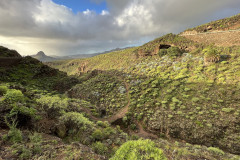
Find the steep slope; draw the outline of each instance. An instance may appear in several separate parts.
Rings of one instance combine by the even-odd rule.
[[[205,24],[189,29],[188,29],[184,32],[191,31],[195,31],[199,33],[206,32],[216,31],[220,31],[233,30],[240,29],[240,14],[236,15],[231,17],[229,17],[215,21]]]
[[[223,19],[205,24],[191,29],[189,29],[181,33],[180,34],[180,35],[196,42],[208,44],[213,44],[219,46],[226,46],[224,47],[231,46],[239,46],[240,44],[240,14],[237,15],[229,18],[227,18]]]

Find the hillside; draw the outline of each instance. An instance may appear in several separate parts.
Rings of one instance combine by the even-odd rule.
[[[0,58],[8,58],[6,57],[18,58],[22,56],[16,51],[14,50],[9,50],[8,48],[1,46],[0,47]]]
[[[179,34],[182,36],[195,42],[202,43],[209,45],[213,44],[217,46],[229,47],[234,46],[239,46],[240,44],[240,14],[239,14],[232,17],[223,19],[205,24],[194,28],[189,29]]]
[[[240,29],[240,14],[236,15],[231,17],[229,17],[215,21],[205,24],[189,29],[188,29],[184,32],[191,31],[195,31],[199,33],[205,32],[218,31],[235,30]]]
[[[7,66],[0,66],[0,158],[5,159],[91,159],[108,160],[150,159],[159,160],[173,159],[180,160],[240,160],[240,154],[240,46],[223,46],[198,42],[181,35],[168,34],[141,46],[99,55],[83,59],[65,60],[43,63],[31,57],[20,57],[16,63]]]

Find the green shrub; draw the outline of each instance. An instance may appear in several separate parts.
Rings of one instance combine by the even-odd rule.
[[[166,158],[163,154],[163,151],[155,146],[155,143],[150,140],[139,140],[135,141],[129,141],[125,143],[117,150],[115,154],[110,160],[138,160],[142,159],[147,160],[166,160]]]
[[[41,145],[42,143],[42,136],[38,133],[35,132],[34,134],[29,136],[30,142],[32,145],[32,150],[33,154],[36,154],[41,153],[42,149]]]
[[[104,134],[100,129],[96,129],[92,134],[92,137],[96,140],[100,140],[104,139]]]
[[[99,121],[98,120],[96,124],[101,127],[107,127],[108,126],[107,122]]]
[[[22,105],[13,104],[12,107],[13,105],[13,107],[10,112],[9,117],[13,117],[19,114],[25,115],[34,118],[32,119],[36,119],[40,118],[36,115],[37,110],[33,108],[29,108]]]
[[[69,113],[65,113],[59,118],[61,122],[65,124],[70,127],[75,127],[79,129],[81,128],[86,129],[90,127],[91,128],[92,128],[94,124],[89,119],[85,117],[80,113],[74,112],[67,112]]]
[[[202,52],[204,55],[204,59],[205,63],[210,63],[208,62],[214,63],[219,61],[220,59],[220,55],[218,51],[214,48],[212,47],[207,47],[209,48],[205,48]]]
[[[161,56],[168,55],[170,57],[176,57],[181,56],[183,52],[177,47],[171,47],[167,49],[160,49],[158,54],[161,58]]]
[[[5,141],[9,141],[13,143],[17,143],[21,142],[23,138],[22,136],[22,132],[18,129],[16,128],[17,124],[16,120],[12,120],[12,124],[10,124],[7,120],[7,118],[5,118],[5,121],[7,125],[10,129],[7,134],[8,135],[4,135],[3,138]]]
[[[196,97],[193,97],[192,100],[192,102],[197,103],[195,102],[199,102],[200,99]]]
[[[182,51],[177,47],[172,47],[168,48],[168,55],[171,57],[177,57],[182,55]]]
[[[221,149],[213,147],[209,147],[208,150],[209,151],[218,155],[221,156],[225,154]]]
[[[14,89],[11,89],[7,90],[7,91],[5,95],[4,94],[5,101],[12,103],[17,102],[24,102],[24,97],[23,93],[19,90]]]
[[[56,117],[61,115],[65,109],[67,109],[68,104],[68,100],[67,98],[63,99],[57,96],[40,96],[42,97],[36,100],[44,109],[48,114],[48,115],[52,117]]]
[[[32,153],[31,150],[30,150],[24,146],[22,145],[18,147],[18,151],[21,153],[19,157],[21,159],[30,159],[32,157]]]
[[[225,112],[229,113],[235,110],[233,109],[235,108],[222,108],[222,111]]]
[[[8,87],[6,86],[0,86],[0,95],[2,96],[7,93]]]
[[[161,57],[165,55],[167,55],[168,52],[167,49],[160,49],[158,55]]]
[[[108,149],[105,144],[104,144],[100,142],[97,142],[92,145],[94,151],[97,153],[102,155],[107,153]]]

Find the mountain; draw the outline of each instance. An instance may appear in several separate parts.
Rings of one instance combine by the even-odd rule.
[[[209,33],[195,33],[187,36],[181,33],[177,35],[171,33],[158,38],[141,46],[111,52],[88,58],[55,61],[43,63],[31,57],[8,58],[16,62],[7,66],[0,66],[0,153],[1,159],[94,159],[99,160],[140,159],[167,160],[165,159],[188,160],[206,159],[211,160],[240,160],[240,118],[240,50],[239,39],[227,43],[236,45],[221,46],[219,41],[215,44],[199,39],[206,34],[212,34],[224,39],[228,35],[233,36],[225,30],[225,35],[217,32]],[[5,48],[6,53],[15,52]],[[39,56],[44,56],[41,52]],[[210,22],[214,24],[218,22]]]
[[[48,56],[42,51],[39,51],[36,55],[32,55],[30,56],[36,59],[37,59],[42,62],[46,62],[58,60],[58,59]]]
[[[88,58],[96,56],[102,54],[104,54],[112,52],[124,50],[132,47],[127,47],[125,48],[118,48],[108,51],[96,53],[90,54],[79,54],[75,55],[63,56],[53,56],[55,55],[50,56],[46,56],[44,52],[42,51],[39,52],[35,55],[30,56],[34,58],[35,58],[43,62],[48,62],[60,60],[69,60],[83,58]]]

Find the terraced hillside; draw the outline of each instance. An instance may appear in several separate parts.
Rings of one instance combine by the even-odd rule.
[[[232,17],[223,19],[205,24],[194,28],[189,29],[179,34],[182,36],[199,43],[204,43],[209,45],[213,44],[219,46],[223,46],[227,47],[232,46],[239,46],[240,44],[240,14],[239,14]]]
[[[220,31],[235,30],[240,29],[240,14],[236,15],[231,17],[229,17],[215,21],[205,24],[189,29],[188,29],[184,32],[192,31],[196,31],[198,33],[207,32],[216,31]]]

